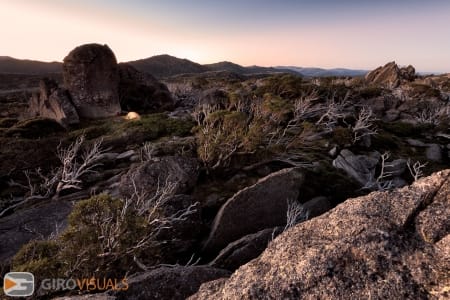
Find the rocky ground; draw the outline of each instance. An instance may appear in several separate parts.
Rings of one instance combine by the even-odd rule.
[[[77,292],[37,289],[37,298],[104,299],[306,299],[312,298],[436,299],[449,297],[449,182],[450,148],[450,78],[446,75],[419,77],[412,66],[400,68],[394,62],[379,68],[362,78],[302,78],[289,74],[239,76],[229,72],[213,72],[170,77],[161,82],[127,64],[117,64],[114,54],[107,46],[85,45],[73,50],[64,61],[63,76],[52,76],[44,80],[14,78],[0,93],[3,110],[0,121],[0,256],[2,275],[10,270],[34,272],[39,285],[44,278],[128,278],[129,288],[125,291],[97,291],[92,295],[81,295]]]

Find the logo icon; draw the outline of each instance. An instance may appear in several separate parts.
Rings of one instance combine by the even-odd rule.
[[[3,287],[5,295],[12,297],[24,297],[31,296],[34,291],[34,275],[30,273],[26,272],[10,272],[5,275],[4,280]]]

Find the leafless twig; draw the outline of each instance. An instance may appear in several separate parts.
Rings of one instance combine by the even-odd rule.
[[[421,177],[423,176],[423,168],[429,163],[427,162],[423,163],[423,164],[418,161],[417,161],[413,164],[412,164],[410,159],[408,159],[407,164],[407,166],[409,170],[412,177],[413,177],[414,181],[416,181]]]
[[[286,225],[284,229],[285,230],[294,226],[299,223],[306,221],[309,217],[309,212],[303,206],[303,205],[296,201],[291,199],[288,199],[288,203],[287,216],[286,214],[287,220]]]

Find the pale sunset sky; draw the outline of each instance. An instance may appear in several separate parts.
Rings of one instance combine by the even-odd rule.
[[[61,61],[75,46],[94,42],[109,45],[119,61],[135,60],[159,54],[168,54],[202,63],[210,63],[227,60],[244,65],[320,67],[328,68],[341,67],[357,69],[372,69],[393,60],[402,65],[413,64],[418,71],[450,72],[450,0],[377,0],[260,0],[190,0],[76,0],[0,0],[0,56],[49,61]]]

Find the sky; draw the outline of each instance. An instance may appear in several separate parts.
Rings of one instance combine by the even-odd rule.
[[[319,67],[329,68],[340,67],[358,69],[372,69],[391,61],[404,65],[412,64],[420,72],[450,72],[450,1],[446,0],[293,0],[99,0],[0,0],[0,56],[49,61],[61,61],[76,46],[87,43],[107,44],[115,53],[119,61],[129,61],[161,54],[167,54],[201,63],[212,63],[222,61],[230,61],[243,65]]]

